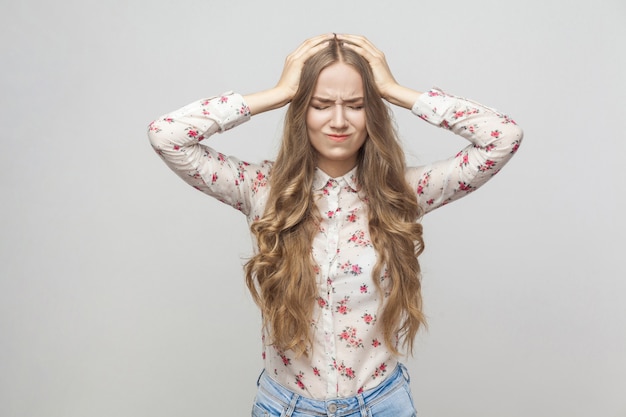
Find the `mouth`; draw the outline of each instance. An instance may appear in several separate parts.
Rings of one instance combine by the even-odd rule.
[[[331,140],[337,142],[342,142],[346,140],[349,136],[350,135],[344,134],[328,134],[327,137]]]

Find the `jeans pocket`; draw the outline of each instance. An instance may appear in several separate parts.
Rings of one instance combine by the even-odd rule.
[[[405,386],[400,386],[387,396],[381,402],[376,402],[368,407],[368,417],[415,417],[417,414],[413,403],[411,394],[407,384],[402,384]]]
[[[251,415],[253,417],[283,417],[286,415],[286,411],[284,407],[265,407],[262,405],[254,402]]]

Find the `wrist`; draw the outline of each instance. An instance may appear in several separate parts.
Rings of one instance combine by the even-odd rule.
[[[279,108],[290,102],[292,96],[285,89],[278,87],[274,87],[274,88],[267,90],[247,95],[244,98],[250,109],[251,114],[253,115]]]
[[[411,109],[414,104],[422,93],[421,92],[404,87],[398,84],[393,84],[386,88],[384,92],[380,92],[382,93],[384,99],[393,104],[404,108]]]

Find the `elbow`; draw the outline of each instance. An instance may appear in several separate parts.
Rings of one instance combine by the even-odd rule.
[[[522,128],[516,124],[514,125],[513,134],[514,140],[516,145],[515,146],[515,151],[518,149],[521,144],[523,140],[524,134],[524,132]]]
[[[503,138],[506,138],[508,143],[511,148],[511,153],[515,153],[517,151],[523,140],[524,132],[522,128],[514,122],[510,121],[511,122],[507,123],[503,129]]]
[[[148,126],[147,130],[147,134],[149,141],[151,145],[155,150],[160,148],[163,136],[159,133],[163,130],[160,125],[159,120],[156,120],[151,122]]]

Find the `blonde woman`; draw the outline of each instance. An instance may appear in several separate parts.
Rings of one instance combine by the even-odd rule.
[[[398,359],[412,350],[416,333],[425,322],[421,304],[419,255],[424,247],[420,217],[436,208],[460,198],[484,184],[512,157],[521,142],[522,132],[512,119],[484,106],[434,89],[422,93],[396,83],[383,54],[365,37],[352,35],[324,34],[305,41],[286,60],[283,72],[275,87],[245,96],[231,93],[197,101],[154,121],[148,130],[152,146],[171,169],[192,186],[245,213],[256,244],[254,254],[245,266],[246,282],[263,315],[263,366],[252,416],[350,416],[399,417],[416,415],[406,369]],[[258,114],[288,105],[280,150],[274,162],[251,163],[227,156],[205,145],[210,135],[226,131]],[[470,141],[468,145],[451,158],[424,166],[408,167],[394,128],[388,103],[405,108],[432,125],[442,127]]]

